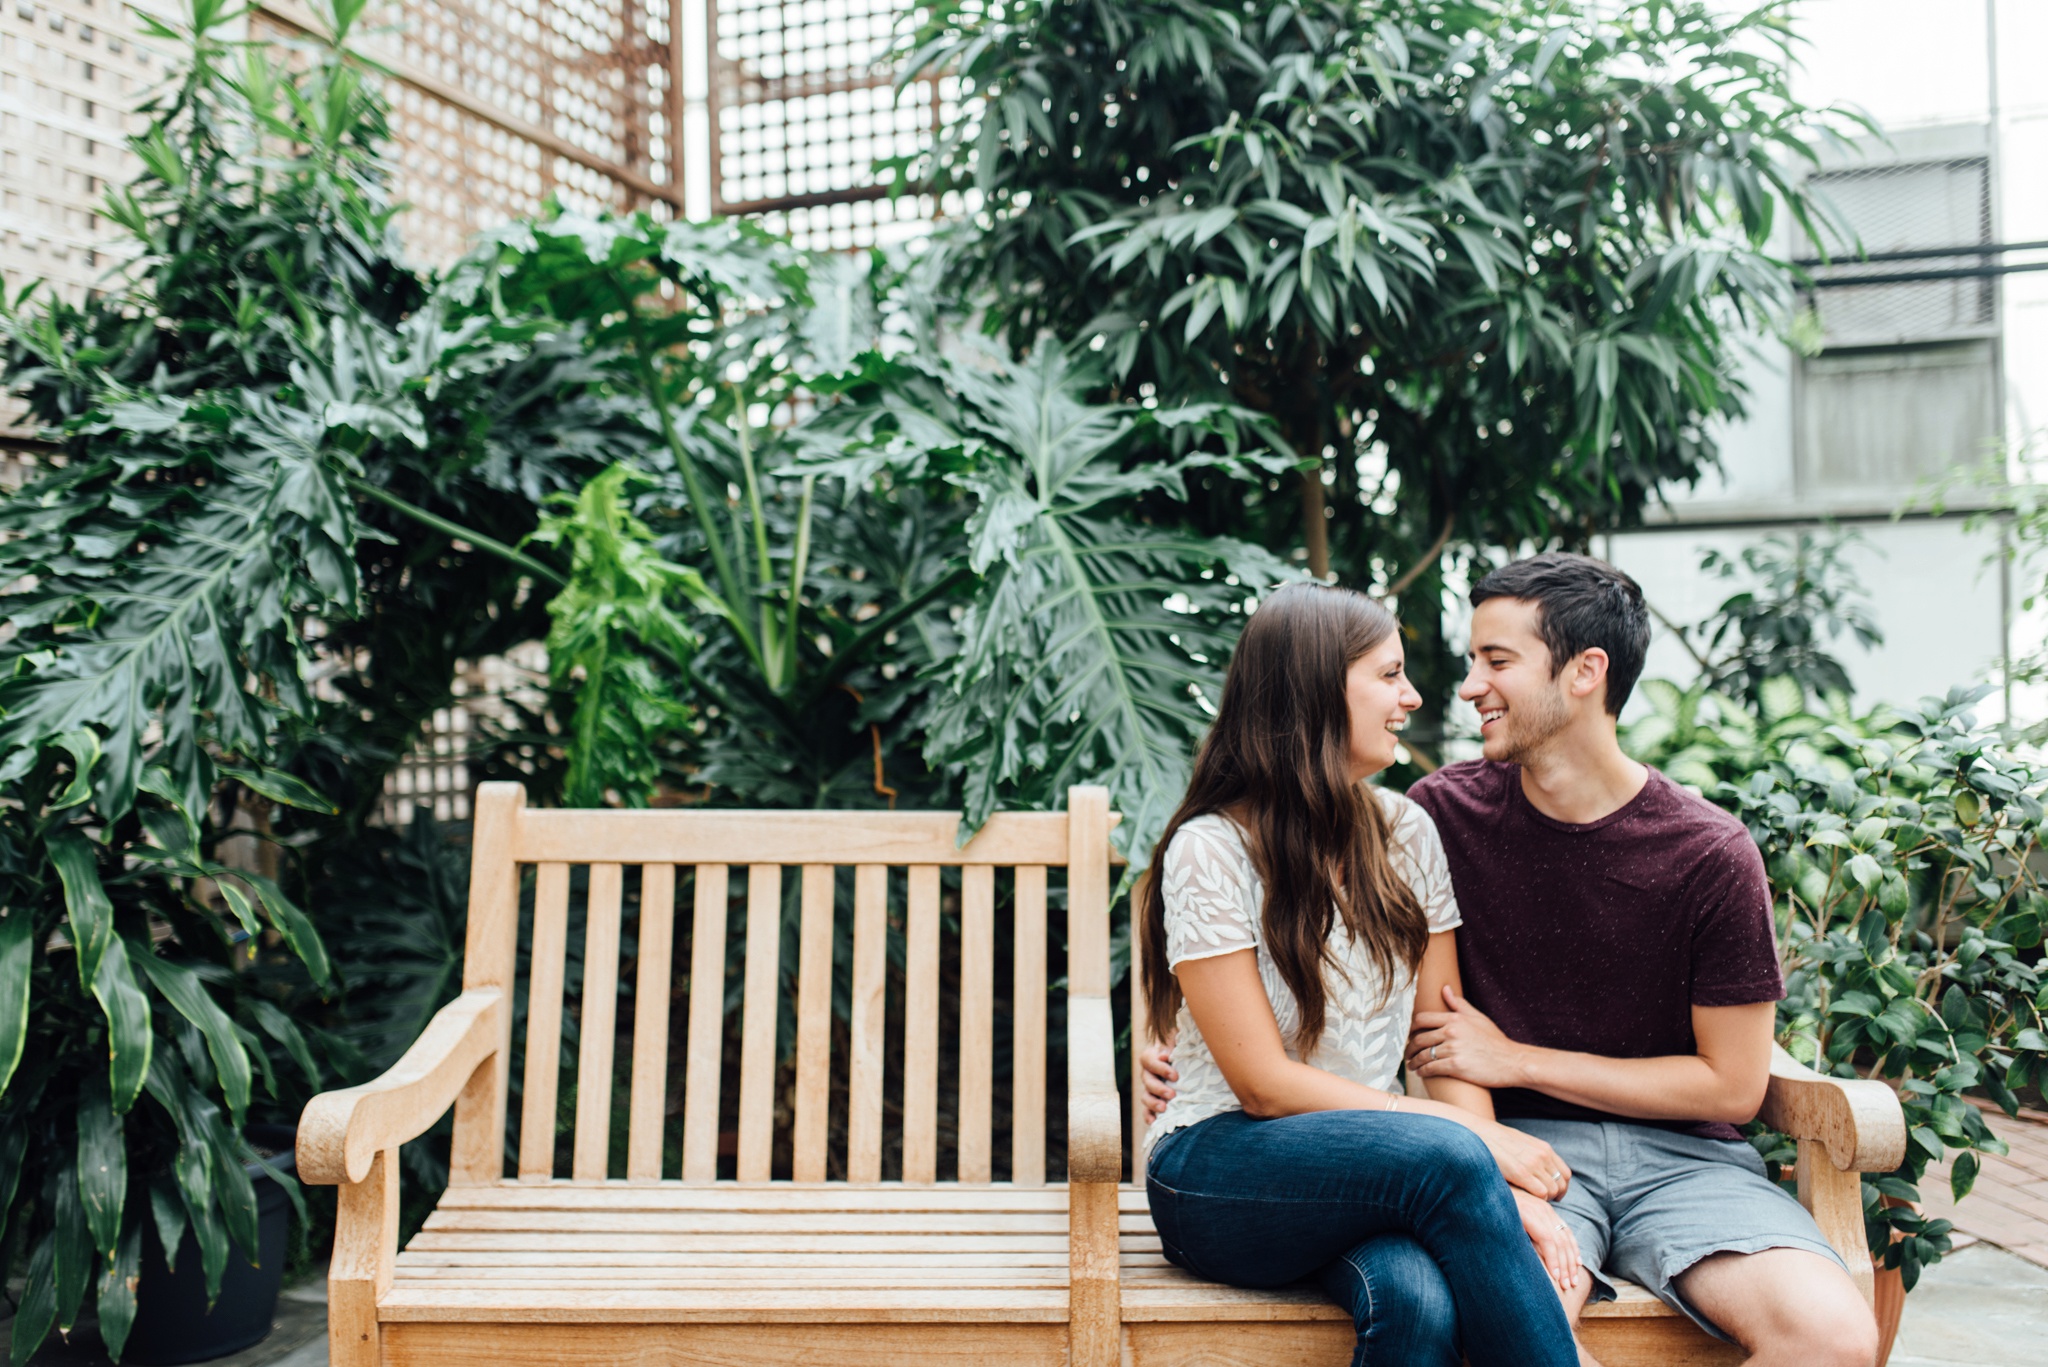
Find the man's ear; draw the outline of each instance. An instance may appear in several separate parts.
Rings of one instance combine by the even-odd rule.
[[[1610,661],[1603,648],[1589,647],[1574,658],[1567,669],[1567,690],[1574,699],[1593,699],[1603,703]]]

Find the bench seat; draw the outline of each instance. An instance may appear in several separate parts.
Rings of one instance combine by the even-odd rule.
[[[941,1330],[931,1349],[1011,1364],[1064,1364],[1070,1254],[1067,1186],[738,1183],[582,1183],[558,1180],[453,1189],[395,1262],[393,1283],[377,1308],[393,1361],[467,1361],[462,1325],[491,1324],[513,1341],[496,1341],[507,1357],[596,1363],[617,1350],[615,1326],[677,1326],[676,1351],[703,1352],[707,1333],[729,1350],[749,1344],[800,1346],[809,1328],[831,1334],[835,1353],[854,1326],[959,1326],[959,1334]],[[1165,1261],[1139,1185],[1119,1189],[1120,1284],[1125,1337],[1135,1367],[1299,1361],[1306,1367],[1341,1367],[1351,1359],[1349,1317],[1311,1285],[1256,1292],[1202,1281]],[[1703,1364],[1739,1361],[1739,1353],[1703,1341],[1646,1291],[1624,1283],[1620,1300],[1591,1308],[1589,1320],[1665,1320],[1631,1327],[1657,1345],[1650,1361]],[[976,1327],[1043,1325],[1041,1335],[977,1332]]]

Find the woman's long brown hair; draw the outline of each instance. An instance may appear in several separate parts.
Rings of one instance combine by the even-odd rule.
[[[1162,868],[1167,848],[1182,826],[1196,816],[1227,811],[1242,819],[1253,864],[1264,884],[1263,945],[1300,1009],[1295,1052],[1306,1060],[1320,1039],[1325,1019],[1325,965],[1336,966],[1328,941],[1338,915],[1390,986],[1418,965],[1428,939],[1426,918],[1412,889],[1390,864],[1391,828],[1374,793],[1349,778],[1350,721],[1346,697],[1346,671],[1397,630],[1391,613],[1360,592],[1311,584],[1284,586],[1264,601],[1248,622],[1228,670],[1216,719],[1197,756],[1187,794],[1162,834],[1140,895],[1140,944],[1150,1034],[1160,1040],[1174,1027],[1182,996],[1166,958]]]

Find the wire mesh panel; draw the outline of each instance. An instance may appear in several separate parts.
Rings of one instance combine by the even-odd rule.
[[[1992,242],[1989,164],[1985,157],[1968,158],[1857,168],[1814,175],[1808,182],[1848,221],[1868,255],[1915,252],[1911,261],[1853,261],[1853,249],[1839,243],[1828,244],[1838,262],[1816,273],[1827,285],[1813,295],[1828,347],[1876,346],[1981,338],[1996,329],[1996,288],[1989,276],[1857,286],[1842,283],[1863,277],[1976,268],[1984,263],[1981,253],[1919,257],[1928,249],[1977,247]]]
[[[892,201],[874,163],[925,147],[952,94],[946,82],[916,82],[898,95],[889,57],[896,27],[912,9],[904,0],[705,0],[710,8],[713,209],[717,213],[762,215],[770,227],[789,231],[802,246],[843,249],[909,238],[925,232],[935,209],[930,197],[910,195]]]

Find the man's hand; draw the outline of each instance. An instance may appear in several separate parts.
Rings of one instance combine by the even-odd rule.
[[[1141,1050],[1140,1057],[1145,1093],[1144,1100],[1148,1119],[1159,1116],[1176,1093],[1171,1084],[1179,1079],[1177,1072],[1171,1065],[1171,1040],[1167,1043],[1153,1043]]]
[[[1447,1077],[1490,1088],[1527,1085],[1527,1048],[1508,1038],[1488,1017],[1447,986],[1442,990],[1447,1012],[1414,1012],[1407,1063],[1423,1078]]]

